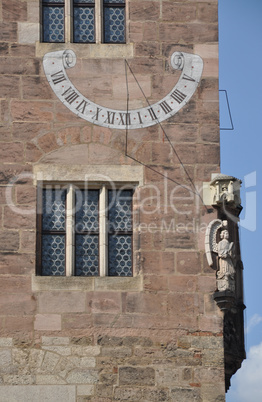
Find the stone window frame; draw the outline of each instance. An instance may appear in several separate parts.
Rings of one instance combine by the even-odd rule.
[[[127,17],[129,13],[128,2],[129,1],[125,0],[125,4],[121,3],[117,4],[113,3],[112,6],[117,6],[125,8],[125,42],[105,42],[104,13],[104,9],[108,7],[108,5],[104,4],[104,0],[94,0],[94,6],[93,4],[95,18],[94,16],[95,42],[86,42],[80,43],[81,45],[100,44],[123,45],[128,43],[127,29],[128,23],[128,19]],[[41,43],[55,43],[59,44],[64,43],[71,44],[75,44],[78,42],[74,42],[74,7],[73,0],[64,0],[63,7],[61,4],[50,1],[51,6],[56,6],[64,8],[64,42],[53,42],[43,41],[43,34],[44,30],[43,23],[43,8],[48,5],[41,0],[40,14],[41,36]],[[84,3],[86,7],[89,6]]]
[[[33,182],[36,187],[46,182],[53,183],[60,182],[63,176],[63,183],[77,183],[84,182],[88,176],[89,183],[92,179],[94,185],[101,182],[101,176],[105,174],[118,186],[126,184],[135,187],[137,191],[144,185],[144,170],[143,166],[120,165],[73,165],[37,164],[33,166],[33,174],[34,178]],[[136,242],[135,240],[133,252],[133,276],[124,277],[120,276],[42,276],[32,273],[32,291],[65,290],[71,290],[100,291],[104,290],[121,291],[140,291],[143,287],[143,277],[136,266],[137,263],[135,258],[136,248]],[[134,239],[139,235],[135,226],[133,229]]]
[[[99,194],[98,199],[98,213],[99,229],[97,229],[98,243],[98,276],[119,276],[117,275],[110,275],[109,270],[109,238],[110,232],[108,226],[108,195],[110,190],[116,191],[121,190],[132,190],[134,194],[136,184],[123,183],[119,184],[112,183],[114,188],[106,183],[102,183],[88,182],[88,187],[85,187],[84,183],[44,182],[38,183],[37,192],[37,255],[36,274],[44,276],[56,276],[54,275],[44,275],[42,271],[42,257],[41,253],[42,245],[42,237],[44,233],[42,230],[42,219],[43,213],[41,204],[43,191],[47,189],[59,190],[63,189],[66,193],[65,206],[65,227],[62,231],[62,234],[65,238],[65,267],[63,276],[77,276],[75,264],[76,260],[76,241],[75,236],[77,233],[74,228],[76,214],[75,209],[75,196],[76,190],[97,190]],[[124,276],[133,276],[133,221],[131,229],[125,231],[125,235],[131,236],[131,275]],[[61,231],[57,231],[57,235],[61,235]],[[133,214],[133,204],[132,206],[132,216]],[[133,194],[132,201],[133,203]]]

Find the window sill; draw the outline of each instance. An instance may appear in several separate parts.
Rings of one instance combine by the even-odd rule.
[[[70,49],[74,51],[77,55],[77,57],[84,58],[133,58],[133,43],[125,44],[87,44],[65,43],[44,43],[36,42],[35,53],[36,57],[43,57],[46,53],[53,52],[65,49]]]
[[[32,281],[31,283],[33,292],[56,290],[63,291],[132,291],[141,291],[143,287],[143,280],[142,276],[128,277],[70,277],[42,276],[38,276],[32,275]]]

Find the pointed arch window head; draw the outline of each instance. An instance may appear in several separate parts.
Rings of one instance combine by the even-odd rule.
[[[126,43],[126,5],[125,0],[42,0],[42,42],[57,43],[71,42],[76,43],[115,43],[121,44]]]

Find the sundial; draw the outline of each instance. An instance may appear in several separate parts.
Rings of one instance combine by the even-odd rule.
[[[111,128],[122,129],[135,129],[148,127],[159,123],[169,118],[177,113],[184,105],[188,103],[196,90],[201,78],[203,67],[203,61],[200,56],[193,54],[182,52],[174,52],[171,56],[171,65],[174,70],[181,70],[180,78],[170,92],[157,102],[138,109],[124,110],[111,109],[95,103],[83,95],[74,85],[68,77],[66,70],[75,66],[76,62],[76,54],[71,50],[63,50],[45,54],[43,61],[43,65],[46,77],[53,91],[63,104],[72,112],[81,118],[93,124]]]

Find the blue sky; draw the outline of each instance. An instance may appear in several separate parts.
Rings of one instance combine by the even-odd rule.
[[[226,402],[255,402],[262,401],[262,299],[261,295],[262,279],[262,265],[260,257],[260,250],[262,246],[262,231],[261,218],[262,192],[261,186],[262,166],[262,141],[261,137],[262,131],[261,125],[262,115],[262,0],[219,0],[219,29],[220,81],[219,86],[221,90],[227,90],[234,127],[234,131],[221,131],[221,169],[222,173],[235,176],[243,181],[241,195],[244,208],[241,214],[240,233],[242,258],[244,265],[244,282],[246,311],[245,312],[245,325],[247,358],[238,372],[232,379],[232,384],[226,398]],[[221,100],[221,127],[229,127],[230,123],[225,104],[225,99],[222,93]]]

